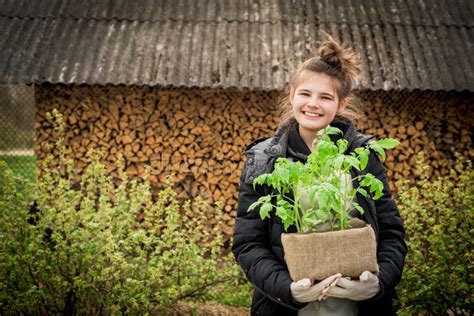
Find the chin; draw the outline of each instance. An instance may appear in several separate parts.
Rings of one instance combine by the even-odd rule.
[[[316,133],[322,129],[324,128],[324,126],[320,126],[308,125],[303,124],[302,123],[301,128],[307,131],[312,133]]]
[[[302,128],[312,131],[318,131],[325,127],[329,124],[329,121],[326,125],[326,122],[315,122],[302,121],[300,124]]]

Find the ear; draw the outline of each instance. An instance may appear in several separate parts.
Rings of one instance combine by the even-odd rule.
[[[340,113],[344,111],[348,103],[348,100],[349,99],[345,98],[344,99],[340,101],[337,112]]]

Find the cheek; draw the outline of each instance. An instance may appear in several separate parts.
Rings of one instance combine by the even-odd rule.
[[[339,111],[338,106],[337,104],[331,101],[326,103],[322,106],[325,110],[326,111],[330,113],[334,112],[335,113]]]
[[[296,109],[300,108],[303,104],[302,100],[296,97],[297,98],[293,98],[290,102],[290,105],[291,103],[293,109]]]

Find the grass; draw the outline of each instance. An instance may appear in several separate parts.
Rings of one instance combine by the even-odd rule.
[[[13,172],[16,175],[22,176],[29,180],[34,181],[36,180],[36,156],[0,156],[0,160],[6,162],[9,167]]]
[[[218,284],[212,288],[210,292],[202,299],[207,302],[217,302],[224,305],[228,306],[239,307],[250,307],[251,303],[253,288],[250,282],[245,279],[240,279],[234,280]]]

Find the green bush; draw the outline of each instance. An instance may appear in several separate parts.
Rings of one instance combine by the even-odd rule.
[[[205,213],[209,206],[199,198],[182,203],[178,202],[177,195],[169,186],[154,197],[148,181],[129,180],[119,158],[119,186],[113,186],[114,179],[107,174],[106,167],[99,162],[100,154],[89,152],[90,162],[78,185],[72,181],[72,162],[64,158],[66,150],[60,138],[56,143],[60,153],[59,158],[50,155],[45,159],[37,183],[31,183],[16,176],[0,161],[0,178],[4,179],[0,186],[0,314],[114,314],[118,313],[145,314],[159,311],[163,313],[179,300],[209,296],[209,288],[225,282],[233,282],[241,273],[230,254],[222,254],[222,238],[217,226],[211,234],[205,228],[206,220]],[[58,123],[57,132],[62,133],[61,116],[55,113]]]
[[[36,156],[0,156],[0,160],[5,161],[12,170],[14,174],[20,175],[26,178],[31,181],[35,181],[36,177]],[[0,179],[0,183],[3,181]]]
[[[439,177],[433,181],[429,179],[430,169],[424,162],[421,154],[419,165],[421,175],[420,180],[413,185],[407,181],[399,184],[399,209],[404,220],[409,249],[406,260],[402,280],[398,287],[400,299],[400,314],[417,314],[421,312],[433,315],[445,315],[449,312],[455,315],[473,314],[474,293],[473,254],[472,238],[473,234],[474,202],[474,174],[471,161],[464,161],[458,155],[458,161],[456,167],[449,176]]]
[[[242,272],[239,277],[232,280],[228,282],[224,282],[214,286],[208,294],[198,298],[197,300],[202,301],[216,301],[228,306],[243,307],[250,307],[252,298],[253,290],[253,286],[248,280],[243,272]]]

